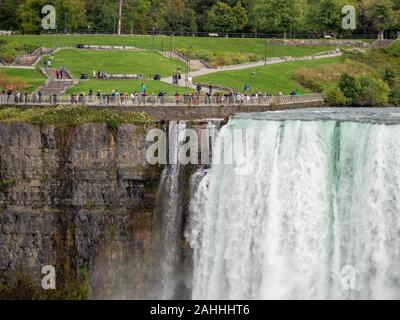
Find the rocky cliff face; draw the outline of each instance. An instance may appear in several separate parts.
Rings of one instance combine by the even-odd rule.
[[[25,124],[0,125],[0,298],[39,298],[46,296],[53,298],[142,298],[145,290],[147,276],[145,271],[148,260],[152,234],[152,223],[156,194],[161,168],[148,166],[145,157],[147,146],[145,141],[146,129],[127,124],[114,131],[108,130],[107,126],[90,124],[72,128],[58,128],[50,126],[41,128]],[[42,292],[40,284],[43,265],[54,265],[57,272],[57,291]]]

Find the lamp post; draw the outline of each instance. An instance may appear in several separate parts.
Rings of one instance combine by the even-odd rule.
[[[265,38],[265,65],[267,65],[267,38]]]
[[[155,50],[155,37],[156,29],[154,25],[152,28],[152,37],[153,47]]]
[[[253,78],[254,78],[256,74],[255,72],[251,72],[250,75],[250,95],[252,95],[253,91],[252,93],[253,85]]]
[[[176,86],[178,92],[179,86],[179,74],[180,70],[179,66],[176,70]]]
[[[190,65],[191,59],[191,51],[193,48],[191,45],[188,49],[188,51],[186,57],[186,62],[185,79],[185,86],[188,87],[189,77],[190,69],[191,69]]]

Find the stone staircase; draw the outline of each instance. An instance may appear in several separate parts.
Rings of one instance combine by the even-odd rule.
[[[65,75],[63,79],[56,79],[56,69],[50,68],[41,68],[42,73],[49,79],[46,82],[42,87],[38,89],[44,96],[49,96],[55,94],[59,96],[64,94],[71,87],[76,85],[80,82],[75,80],[67,70]]]
[[[48,55],[54,53],[54,49],[50,49],[38,48],[38,49],[33,52],[34,53],[25,54],[18,56],[15,60],[11,65],[13,66],[28,67],[33,67],[40,61],[43,56]]]
[[[185,55],[175,51],[172,52],[168,51],[163,51],[165,52],[160,52],[162,55],[168,58],[172,59],[176,59],[181,61],[185,63],[186,62],[186,58]],[[190,67],[196,69],[213,69],[213,67],[203,60],[191,60],[190,63]]]

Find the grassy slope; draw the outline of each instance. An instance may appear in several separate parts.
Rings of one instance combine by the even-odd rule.
[[[238,91],[243,91],[244,84],[250,85],[250,73],[255,71],[256,75],[253,80],[253,85],[254,91],[270,92],[274,94],[281,91],[285,94],[289,94],[291,90],[301,88],[301,93],[309,93],[310,91],[302,87],[294,80],[292,78],[293,73],[300,68],[305,67],[314,68],[324,64],[337,63],[341,61],[341,58],[331,58],[325,59],[311,61],[291,62],[272,65],[237,71],[224,71],[208,75],[195,78],[193,82],[207,83],[211,83],[215,85],[223,85],[234,89]]]
[[[60,47],[71,47],[77,44],[106,45],[124,45],[135,46],[140,48],[161,50],[168,51],[172,49],[177,50],[192,47],[216,53],[251,53],[263,58],[265,54],[265,39],[221,38],[175,37],[172,37],[172,48],[170,37],[164,36],[158,36],[154,37],[154,45],[152,36],[127,36],[105,35],[71,35],[73,36],[60,35],[57,40]],[[332,49],[332,46],[313,47],[292,47],[276,45],[267,47],[267,56],[300,56],[312,54]],[[54,35],[51,42],[50,35],[37,36],[39,35],[32,35],[30,36],[15,36],[7,37],[7,39],[13,39],[24,44],[30,44],[48,47],[55,46],[56,41]]]
[[[126,92],[131,93],[134,91],[140,92],[140,89],[142,82],[146,83],[146,90],[149,94],[153,93],[158,94],[159,91],[163,91],[170,95],[174,95],[177,90],[175,86],[164,83],[159,81],[131,81],[127,80],[121,81],[112,81],[102,80],[98,81],[94,80],[90,80],[86,81],[81,81],[79,85],[75,87],[68,90],[67,94],[84,92],[86,95],[91,88],[95,93],[99,90],[103,92],[110,92],[113,90],[117,90],[120,92]],[[178,91],[179,93],[192,92],[193,90],[183,88],[179,88]]]
[[[0,68],[0,72],[4,73],[7,77],[13,78],[17,78],[27,82],[29,86],[25,91],[29,92],[33,92],[35,90],[40,86],[46,81],[46,79],[40,71],[36,70],[25,69],[9,68]],[[0,87],[1,90],[5,88]]]
[[[88,50],[66,49],[58,52],[54,57],[53,64],[56,67],[64,66],[78,79],[81,73],[86,73],[91,76],[94,70],[98,71],[99,69],[103,70],[107,73],[118,74],[142,74],[148,77],[157,73],[164,77],[172,75],[178,67],[184,71],[184,65],[181,61],[173,59],[168,59],[157,53],[147,51],[143,52],[129,51],[106,51]]]

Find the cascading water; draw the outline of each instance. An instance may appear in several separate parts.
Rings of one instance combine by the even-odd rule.
[[[235,174],[235,165],[214,165],[206,172],[202,170],[193,177],[198,183],[190,205],[191,214],[185,234],[193,250],[194,265],[192,299],[400,299],[400,111],[392,110],[339,109],[322,111],[314,110],[292,111],[236,116],[224,127],[216,144],[219,153],[232,149],[232,139],[224,139],[236,129],[254,129],[256,134],[253,170],[243,175]],[[344,270],[354,271],[354,287],[346,287]]]
[[[169,126],[170,149],[169,152],[169,164],[163,170],[161,177],[157,199],[157,206],[156,223],[159,231],[154,247],[155,260],[157,261],[156,270],[157,288],[153,294],[156,299],[172,299],[176,298],[178,283],[178,271],[180,262],[180,246],[182,230],[182,207],[181,198],[182,194],[180,178],[181,174],[181,166],[178,160],[179,152],[185,135],[186,125],[184,122],[175,123],[171,122]]]

